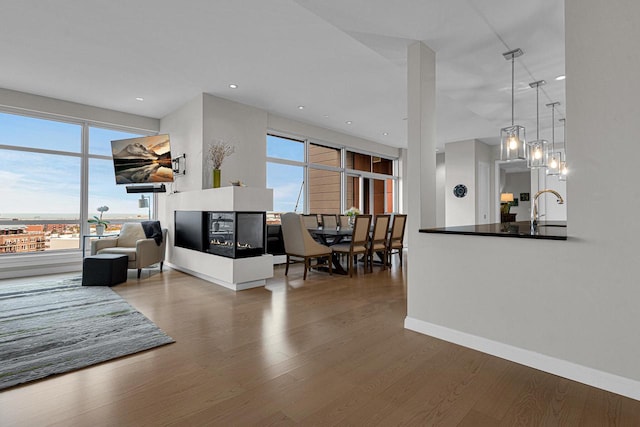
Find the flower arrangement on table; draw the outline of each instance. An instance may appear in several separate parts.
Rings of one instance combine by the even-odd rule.
[[[343,213],[348,216],[348,222],[350,227],[353,227],[355,223],[355,218],[356,216],[361,214],[361,212],[358,208],[354,207],[350,208]]]
[[[94,215],[93,218],[88,220],[88,223],[96,225],[96,234],[101,235],[104,230],[110,222],[106,220],[103,220],[103,216],[104,212],[108,211],[109,207],[105,205],[97,208],[97,211],[100,212],[100,216]]]
[[[351,218],[361,214],[361,212],[358,208],[354,207],[352,207],[350,208],[343,213]]]
[[[231,155],[235,152],[235,147],[229,144],[222,140],[218,140],[213,143],[209,145],[208,152],[208,160],[211,164],[213,168],[213,187],[216,188],[220,187],[220,169],[225,158]]]

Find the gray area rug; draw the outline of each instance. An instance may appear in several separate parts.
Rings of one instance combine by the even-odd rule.
[[[115,358],[174,342],[174,340],[163,332],[152,322],[125,301],[108,287],[81,287],[81,277],[61,280],[26,284],[0,285],[0,390],[22,383],[74,370]]]

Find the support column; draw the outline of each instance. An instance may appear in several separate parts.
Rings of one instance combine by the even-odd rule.
[[[435,83],[436,71],[435,66],[436,62],[435,53],[422,42],[416,42],[408,48],[408,157],[408,225],[409,235],[416,233],[419,228],[434,227],[436,223],[436,155],[435,151],[436,143],[436,100]]]

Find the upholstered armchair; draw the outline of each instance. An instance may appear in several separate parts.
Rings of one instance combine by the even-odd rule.
[[[95,240],[91,242],[91,254],[119,254],[128,256],[128,269],[137,269],[138,273],[136,277],[140,278],[141,273],[141,269],[156,263],[160,263],[160,271],[162,272],[163,264],[165,257],[167,234],[167,229],[162,229],[162,241],[159,246],[153,238],[147,238],[141,224],[139,223],[123,223],[119,237]]]
[[[301,216],[295,213],[286,213],[281,216],[282,231],[286,256],[286,261],[285,276],[288,275],[289,266],[292,257],[303,258],[305,266],[303,280],[306,280],[308,270],[313,267],[317,267],[321,265],[325,265],[329,268],[329,273],[332,274],[332,260],[331,258],[332,252],[330,248],[315,241],[307,229]],[[316,265],[311,265],[311,259],[317,258]]]

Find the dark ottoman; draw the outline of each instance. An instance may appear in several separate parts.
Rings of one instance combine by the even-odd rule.
[[[128,257],[125,255],[111,254],[100,254],[85,257],[83,263],[82,286],[112,286],[126,281],[127,277]]]

